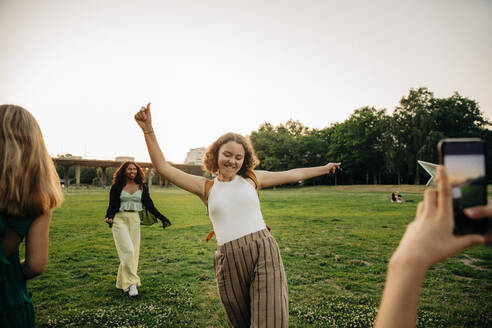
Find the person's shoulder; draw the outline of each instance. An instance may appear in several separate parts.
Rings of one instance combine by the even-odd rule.
[[[118,183],[114,183],[111,187],[110,192],[115,191],[122,189],[123,189],[124,185],[125,184]]]

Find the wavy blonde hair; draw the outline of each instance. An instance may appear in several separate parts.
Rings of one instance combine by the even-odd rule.
[[[36,217],[48,210],[58,207],[63,202],[63,193],[60,186],[60,181],[52,159],[47,150],[40,128],[32,114],[20,106],[12,105],[0,105],[0,213],[7,215]]]

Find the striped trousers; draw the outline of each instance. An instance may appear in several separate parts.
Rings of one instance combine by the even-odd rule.
[[[220,297],[225,310],[228,323],[230,327],[288,327],[288,294],[287,281],[278,245],[272,235],[265,229],[242,237],[219,246],[214,257],[215,276]]]

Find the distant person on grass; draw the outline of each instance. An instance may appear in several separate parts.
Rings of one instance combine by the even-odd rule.
[[[418,303],[421,289],[426,272],[431,266],[446,259],[459,252],[474,245],[483,244],[486,240],[490,243],[490,231],[487,236],[477,235],[467,235],[457,236],[453,234],[454,221],[453,217],[452,194],[447,175],[444,169],[441,165],[438,169],[438,190],[425,190],[423,202],[419,203],[414,221],[410,223],[398,247],[391,258],[388,267],[387,277],[382,300],[374,326],[378,328],[387,327],[415,327],[416,323]],[[471,218],[492,217],[492,207],[490,203],[487,207],[478,207],[466,209],[465,214]]]
[[[325,174],[334,173],[340,167],[340,163],[330,163],[324,166],[293,169],[288,171],[276,172],[253,170],[258,163],[252,146],[246,138],[234,133],[228,133],[220,137],[208,149],[203,160],[204,167],[209,173],[218,175],[214,180],[208,180],[204,177],[188,174],[174,167],[167,162],[160,148],[152,125],[150,107],[150,103],[135,115],[135,119],[143,131],[152,163],[159,174],[177,186],[198,196],[207,207],[216,234],[217,250],[214,257],[215,275],[219,293],[229,325],[233,327],[287,327],[289,315],[287,281],[278,245],[267,229],[261,213],[257,191],[261,188],[296,182]]]
[[[49,227],[53,209],[62,204],[63,196],[59,179],[53,162],[46,148],[41,131],[34,117],[26,110],[21,107],[13,105],[0,105],[0,271],[0,327],[35,327],[35,315],[30,293],[27,288],[26,280],[41,274],[44,270],[48,260]],[[25,238],[25,260],[19,261],[19,245]]]
[[[141,285],[140,278],[137,273],[138,267],[140,243],[140,227],[141,221],[139,212],[147,211],[161,221],[164,228],[171,225],[170,221],[156,209],[150,197],[149,189],[145,181],[145,175],[141,167],[135,162],[127,161],[122,164],[114,174],[113,179],[113,184],[110,191],[110,198],[105,220],[111,227],[115,244],[120,261],[117,275],[116,288],[121,289],[131,297],[138,296],[138,291],[137,286]]]
[[[391,202],[393,203],[397,202],[395,203],[402,203],[404,202],[403,197],[399,192],[393,192],[391,195]]]

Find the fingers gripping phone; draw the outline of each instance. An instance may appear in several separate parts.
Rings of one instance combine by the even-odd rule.
[[[486,205],[487,201],[487,185],[485,155],[485,146],[483,140],[476,138],[461,138],[459,139],[444,139],[439,142],[438,147],[440,162],[445,167],[452,188],[454,217],[455,224],[454,229],[454,234],[469,234],[474,233],[485,234],[488,230],[490,226],[490,220],[486,218],[480,219],[469,219],[462,211],[469,207]]]

